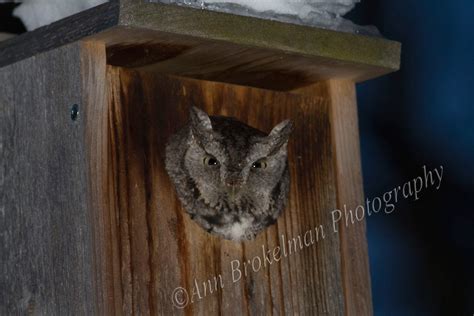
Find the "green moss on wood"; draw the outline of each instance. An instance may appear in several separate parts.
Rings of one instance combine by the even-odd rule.
[[[143,2],[138,3],[126,3],[121,6],[120,24],[157,30],[165,32],[191,36],[211,40],[220,40],[236,44],[278,50],[310,57],[321,57],[345,62],[384,68],[394,71],[399,69],[401,45],[397,42],[379,38],[321,29],[254,18],[177,6]]]

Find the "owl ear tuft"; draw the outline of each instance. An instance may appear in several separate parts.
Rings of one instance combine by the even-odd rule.
[[[191,126],[192,133],[199,141],[201,144],[204,140],[208,140],[213,137],[211,135],[212,130],[212,126],[211,121],[209,117],[205,112],[194,106],[192,106],[190,110]]]
[[[209,116],[205,112],[198,108],[194,106],[192,106],[190,110],[190,114],[191,120],[193,127],[203,130],[203,131],[208,130],[208,131],[212,130],[212,125]]]
[[[285,120],[276,125],[272,130],[269,135],[270,137],[274,136],[273,137],[277,136],[278,137],[286,137],[287,140],[292,131],[293,127],[293,125],[291,121],[287,119],[288,120]]]
[[[293,129],[293,125],[291,121],[289,120],[285,120],[275,126],[270,133],[267,138],[273,149],[272,152],[273,152],[279,149],[285,144],[287,143],[290,135]]]

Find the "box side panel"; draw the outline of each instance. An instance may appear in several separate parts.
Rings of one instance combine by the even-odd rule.
[[[0,234],[1,271],[0,276],[0,315],[25,314],[61,315],[70,314],[92,314],[96,311],[95,288],[92,259],[93,254],[91,225],[88,210],[87,174],[84,139],[84,121],[82,115],[81,65],[79,44],[73,44],[29,58],[0,69]],[[71,110],[74,104],[79,105],[76,119],[72,121]]]

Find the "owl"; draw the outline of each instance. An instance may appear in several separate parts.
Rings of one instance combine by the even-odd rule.
[[[284,209],[288,195],[290,182],[288,163],[287,144],[293,125],[288,119],[277,125],[267,134],[230,117],[210,116],[196,107],[191,107],[189,122],[170,138],[166,147],[166,155],[165,164],[167,172],[174,184],[178,196],[184,208],[191,218],[208,232],[233,241],[251,240],[261,231],[275,222]]]

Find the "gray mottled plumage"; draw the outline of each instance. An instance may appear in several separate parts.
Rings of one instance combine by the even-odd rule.
[[[210,117],[200,109],[193,107],[190,112],[191,119],[184,127],[171,137],[166,149],[166,169],[175,186],[179,198],[188,214],[202,227],[209,232],[233,240],[253,239],[257,233],[274,223],[283,210],[288,196],[290,179],[287,158],[287,143],[292,127],[290,121],[280,122],[268,135],[233,118],[217,116]]]

